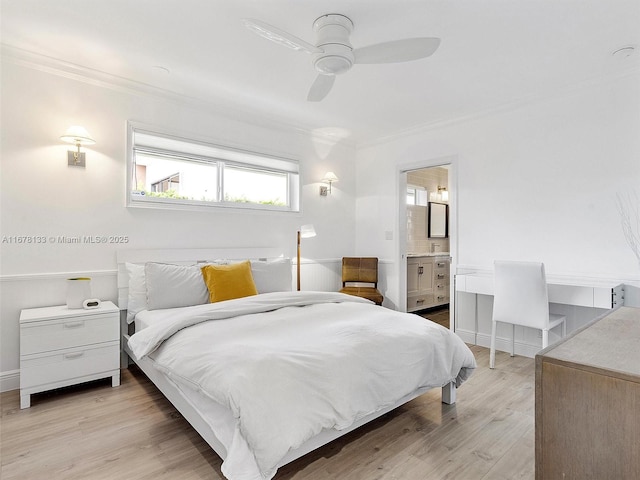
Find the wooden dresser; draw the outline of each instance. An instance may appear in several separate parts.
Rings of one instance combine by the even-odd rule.
[[[640,479],[640,308],[621,307],[593,322],[559,342],[540,352],[536,357],[535,408],[536,480]]]

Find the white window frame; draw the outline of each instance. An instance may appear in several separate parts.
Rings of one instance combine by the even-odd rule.
[[[428,200],[428,193],[426,187],[407,184],[407,205],[418,206],[427,206]],[[409,195],[413,195],[413,203],[409,203]]]
[[[209,210],[217,208],[300,213],[300,183],[299,162],[292,159],[240,149],[235,147],[223,146],[199,140],[191,139],[159,131],[155,128],[133,122],[127,122],[127,168],[126,201],[127,207],[196,210]],[[209,164],[217,168],[217,201],[179,199],[134,195],[133,189],[135,178],[135,151],[143,152],[150,155],[154,154],[201,164]],[[287,188],[285,205],[278,205],[224,201],[224,169],[227,165],[251,170],[287,175]]]

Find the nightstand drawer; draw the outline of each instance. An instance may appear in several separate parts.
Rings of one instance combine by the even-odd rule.
[[[111,371],[119,369],[119,342],[116,341],[105,344],[87,347],[67,349],[52,353],[31,355],[27,357],[22,356],[20,364],[20,385],[21,389],[64,381],[98,373]]]
[[[118,340],[119,332],[119,323],[117,315],[111,314],[101,314],[97,315],[86,315],[35,322],[21,324],[21,331],[20,354],[25,355],[58,350],[79,346],[102,343],[106,341]]]

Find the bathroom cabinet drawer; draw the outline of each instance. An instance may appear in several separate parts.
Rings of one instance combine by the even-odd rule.
[[[407,301],[407,311],[418,310],[425,308],[427,308],[433,304],[434,295],[429,294],[424,294],[417,296],[413,297],[409,297]]]

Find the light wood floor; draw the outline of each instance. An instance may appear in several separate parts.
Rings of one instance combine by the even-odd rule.
[[[440,389],[429,392],[379,419],[280,469],[275,480],[436,480],[440,479],[479,480],[534,479],[534,360],[498,352],[495,371],[488,370],[488,349],[473,346],[473,351],[479,364],[478,371],[459,389],[457,405],[449,406],[441,403]],[[107,380],[33,396],[31,409],[20,410],[18,390],[1,394],[0,436],[1,479],[19,479],[72,480],[76,479],[221,480],[220,459],[138,369],[123,370],[121,387],[112,388]]]
[[[438,307],[431,309],[415,312],[419,315],[443,326],[449,329],[450,325],[450,313],[448,305],[444,307]]]

